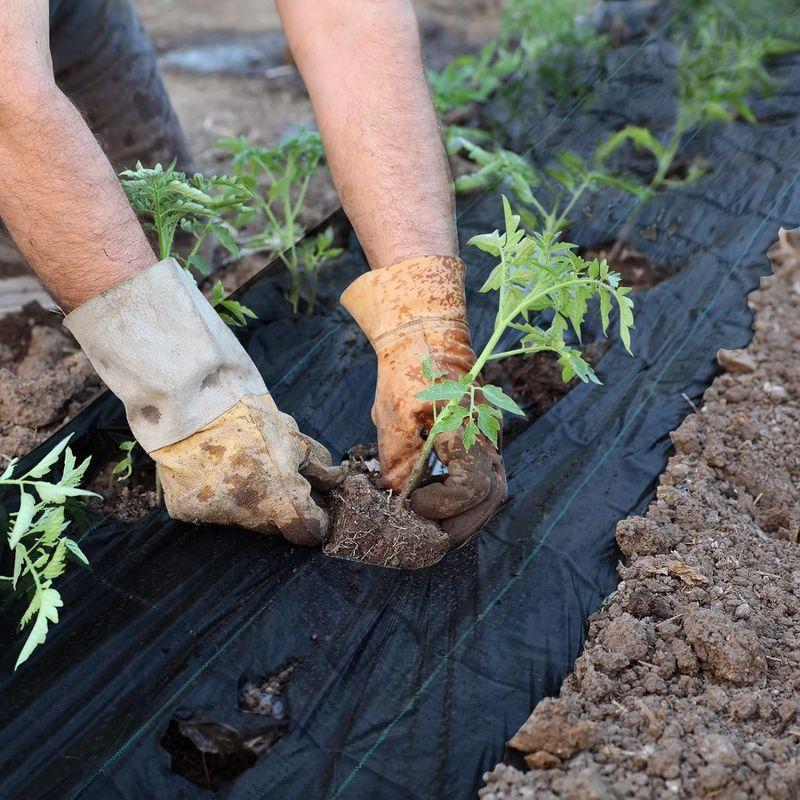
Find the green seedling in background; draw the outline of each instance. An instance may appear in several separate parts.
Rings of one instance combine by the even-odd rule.
[[[262,227],[257,233],[243,238],[244,251],[249,253],[266,252],[277,255],[286,267],[290,276],[289,300],[294,314],[298,311],[301,299],[305,301],[308,312],[313,311],[317,289],[317,276],[321,266],[342,252],[333,246],[333,232],[328,230],[311,242],[298,244],[306,232],[299,219],[310,181],[323,165],[324,153],[319,133],[304,131],[271,147],[262,147],[252,144],[244,137],[221,139],[216,145],[231,158],[236,180],[250,190],[252,198],[249,210],[237,215],[233,223],[240,231],[257,219]]]
[[[589,0],[509,0],[501,13],[499,35],[483,47],[478,55],[462,55],[453,60],[439,72],[429,70],[427,74],[437,112],[444,117],[465,109],[472,104],[485,102],[511,77],[524,68],[527,74],[535,74],[539,80],[532,81],[531,92],[545,86],[559,99],[569,94],[586,90],[575,81],[576,56],[592,51],[599,52],[606,41],[591,26],[581,24],[580,15],[590,10]]]
[[[693,183],[705,172],[702,166],[693,163],[682,180],[669,177],[685,137],[690,132],[704,127],[716,121],[727,123],[739,118],[753,124],[758,122],[750,105],[751,97],[757,93],[766,94],[776,89],[777,82],[767,71],[765,64],[769,59],[800,49],[798,43],[772,36],[761,36],[742,28],[728,16],[720,16],[725,4],[704,9],[696,15],[688,41],[682,45],[678,70],[678,113],[671,133],[664,144],[645,127],[627,126],[608,139],[596,152],[596,164],[600,168],[618,148],[627,142],[650,153],[655,161],[656,168],[648,188],[652,190]]]
[[[134,440],[128,440],[120,443],[119,448],[125,455],[114,467],[112,474],[119,476],[117,480],[120,481],[126,480],[132,475],[133,467],[132,452],[136,447],[138,443]]]
[[[462,137],[461,143],[468,156],[479,167],[476,172],[460,176],[455,183],[456,192],[474,191],[479,189],[492,190],[502,187],[513,192],[518,204],[515,209],[527,227],[538,230],[545,235],[557,235],[570,225],[570,217],[576,205],[586,192],[595,191],[602,186],[614,187],[642,197],[648,196],[649,191],[636,182],[622,178],[600,167],[590,169],[576,153],[568,152],[558,153],[556,164],[539,172],[521,156],[511,151],[497,147],[490,151]]]
[[[224,218],[227,213],[248,213],[247,202],[252,198],[248,188],[235,179],[227,176],[204,176],[198,173],[190,177],[176,170],[174,161],[165,168],[158,164],[148,169],[137,163],[135,170],[127,170],[121,173],[122,184],[134,209],[143,220],[145,228],[156,232],[160,260],[172,257],[188,271],[192,268],[207,276],[211,269],[199,249],[210,234],[233,256],[239,256],[238,246],[230,227]],[[218,280],[213,289],[212,303],[231,324],[246,324],[245,317],[255,317],[250,310],[233,300],[222,300],[225,291]],[[178,230],[190,234],[195,242],[187,256],[181,256],[174,248],[175,237]]]
[[[445,380],[430,358],[423,365],[423,372],[432,385],[416,396],[434,404],[434,421],[422,451],[399,501],[404,502],[422,474],[436,438],[441,433],[463,429],[463,445],[469,451],[481,433],[497,448],[502,412],[525,415],[517,403],[497,386],[478,384],[478,375],[487,362],[514,356],[525,356],[544,351],[553,353],[562,369],[562,379],[566,382],[576,376],[585,382],[601,383],[578,349],[568,346],[565,336],[570,326],[579,340],[590,300],[598,299],[603,332],[607,333],[613,304],[617,305],[620,339],[630,354],[630,331],[633,326],[633,302],[628,296],[630,289],[621,285],[619,275],[610,270],[605,260],[586,261],[574,252],[575,245],[561,242],[554,233],[527,233],[520,225],[520,217],[514,214],[507,198],[503,197],[505,231],[475,236],[469,243],[499,260],[482,287],[481,292],[496,292],[498,305],[493,332],[470,371],[458,380]],[[522,333],[517,347],[497,352],[500,341],[509,329]],[[545,327],[530,320],[542,312],[552,313],[552,321]]]
[[[29,595],[30,601],[19,623],[20,630],[33,623],[30,632],[17,659],[15,669],[25,662],[36,647],[44,643],[50,623],[57,624],[63,601],[53,582],[65,572],[68,554],[88,566],[88,560],[74,540],[64,534],[70,523],[64,513],[68,498],[99,496],[79,486],[90,461],[89,457],[78,465],[68,445],[70,437],[66,437],[35,466],[23,474],[14,476],[17,459],[12,460],[0,477],[0,492],[11,487],[19,492],[19,507],[7,520],[0,519],[0,527],[4,530],[8,548],[13,554],[12,575],[0,577],[12,590]],[[45,476],[64,453],[61,478],[56,482],[46,480]]]

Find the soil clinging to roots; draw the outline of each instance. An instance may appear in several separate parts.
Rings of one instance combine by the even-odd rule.
[[[366,475],[352,475],[329,494],[329,505],[331,538],[324,548],[326,555],[355,560],[372,565],[404,569],[416,569],[429,566],[440,560],[448,550],[448,537],[436,523],[418,516],[406,508],[397,508],[396,499],[375,488]]]

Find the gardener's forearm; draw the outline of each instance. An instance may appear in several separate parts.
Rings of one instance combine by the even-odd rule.
[[[6,0],[0,24],[0,216],[23,255],[64,309],[71,309],[157,260],[124,194],[112,168],[82,117],[54,84],[49,60],[46,0]]]
[[[310,93],[336,187],[373,269],[386,266],[419,255],[457,255],[458,246],[455,230],[452,181],[423,70],[418,27],[410,0],[277,0],[292,52]]]

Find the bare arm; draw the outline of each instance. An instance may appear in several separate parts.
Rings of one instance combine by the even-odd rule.
[[[0,216],[23,255],[65,310],[70,310],[122,280],[153,264],[157,260],[130,206],[110,164],[80,114],[55,85],[49,51],[49,16],[47,0],[5,0],[0,18]]]
[[[417,23],[410,0],[276,0],[289,43],[310,94],[337,190],[373,269],[387,266],[411,257],[425,255],[457,255],[451,176],[424,74]]]

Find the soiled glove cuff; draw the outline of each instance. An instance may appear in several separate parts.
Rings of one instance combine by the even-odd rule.
[[[232,407],[246,395],[262,395],[268,393],[263,379],[244,349],[199,290],[190,276],[172,259],[165,259],[86,302],[66,317],[64,323],[83,348],[102,380],[123,402],[132,433],[148,453],[179,441],[195,433]]]
[[[454,322],[466,326],[467,317],[464,285],[465,265],[459,258],[448,256],[423,256],[405,260],[388,267],[366,273],[353,282],[341,296],[340,301],[353,317],[367,336],[375,349],[379,350],[391,338],[402,333],[405,326],[416,327],[425,320],[425,327],[447,327]]]

